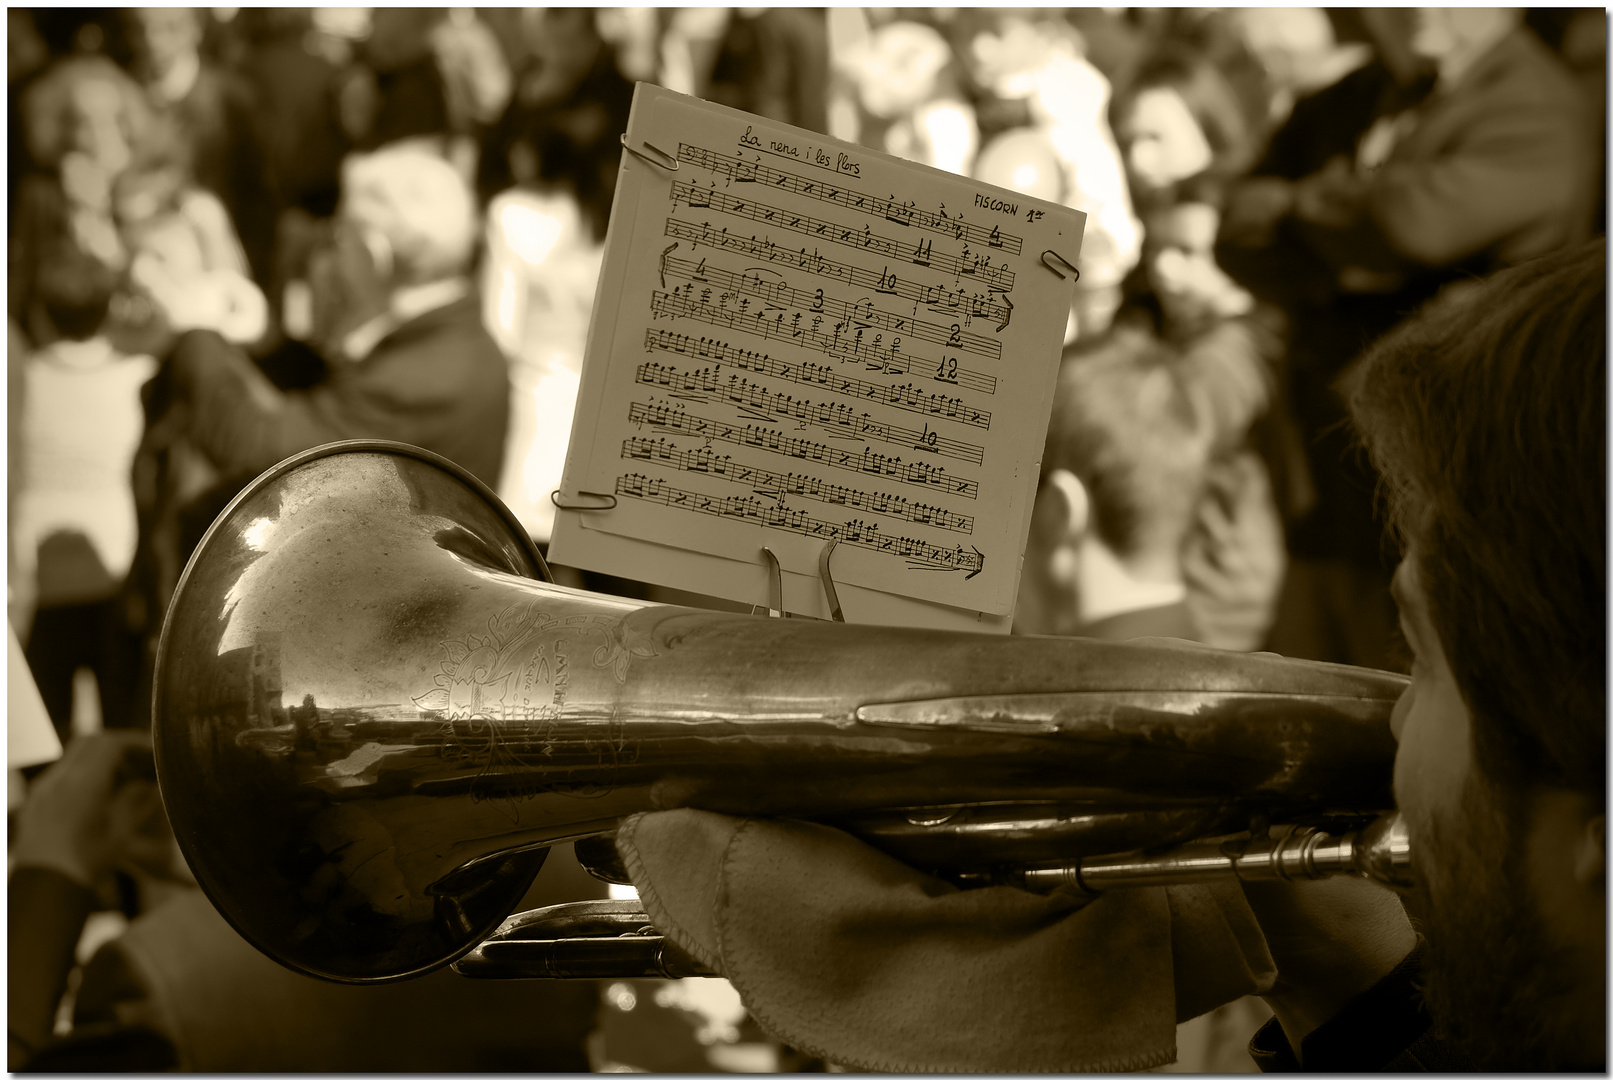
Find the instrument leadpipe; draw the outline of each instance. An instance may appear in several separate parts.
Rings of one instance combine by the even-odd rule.
[[[972,875],[975,884],[1010,884],[1035,892],[1073,891],[1094,899],[1112,890],[1229,880],[1298,882],[1350,874],[1398,891],[1412,886],[1410,848],[1404,823],[1398,812],[1382,816],[1361,829],[1336,836],[1314,828],[1297,828],[1275,838],[1249,836],[1191,843],[1161,852],[1093,856],[1063,865]],[[545,979],[716,976],[720,974],[676,947],[659,932],[636,899],[566,903],[521,913],[507,919],[495,932],[452,965],[457,973],[472,978],[538,978]]]
[[[684,806],[737,815],[807,818],[841,827],[919,868],[953,876],[1003,873],[1240,832],[1256,822],[1351,826],[1392,808],[1390,710],[1407,681],[1395,674],[1161,641],[1133,643],[974,634],[767,618],[641,603],[556,586],[521,526],[485,487],[442,458],[397,443],[337,443],[290,458],[252,482],[215,521],[185,568],[162,631],[154,690],[153,737],[160,785],[177,840],[200,885],[234,927],[263,952],[294,969],[343,982],[376,982],[419,975],[463,956],[499,928],[531,884],[549,845],[576,841],[583,861],[610,862],[609,836],[629,814]]]

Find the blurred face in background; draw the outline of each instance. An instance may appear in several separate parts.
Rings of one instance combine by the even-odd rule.
[[[315,243],[309,259],[308,278],[311,288],[313,327],[310,339],[328,360],[341,357],[344,338],[355,329],[387,310],[391,284],[391,252],[383,235],[348,214],[341,214],[327,223]]]
[[[141,8],[130,11],[128,21],[131,40],[138,64],[154,77],[162,77],[183,57],[197,52],[201,43],[202,29],[198,12],[194,9],[176,8]]]
[[[567,98],[588,74],[603,50],[603,42],[595,28],[593,9],[573,8],[549,8],[524,10],[522,22],[525,43],[531,54],[531,69],[522,77],[519,93],[522,104],[530,108],[557,103]]]
[[[1179,92],[1172,87],[1160,86],[1142,90],[1118,120],[1114,134],[1124,150],[1125,164],[1133,185],[1141,191],[1156,191],[1165,189],[1204,170],[1212,163],[1213,153],[1207,137]]]
[[[1480,54],[1507,33],[1518,20],[1518,10],[1509,8],[1434,8],[1412,8],[1411,47],[1418,56],[1437,61],[1444,60],[1464,54]]]
[[[116,174],[127,165],[131,157],[130,137],[126,128],[125,103],[117,87],[105,79],[89,78],[81,81],[72,88],[68,103],[68,149],[82,154],[109,175]]]
[[[1173,329],[1189,329],[1215,320],[1247,312],[1252,300],[1218,265],[1213,254],[1220,213],[1207,203],[1181,203],[1149,216],[1146,232],[1147,270],[1150,284],[1159,300],[1167,322]]]

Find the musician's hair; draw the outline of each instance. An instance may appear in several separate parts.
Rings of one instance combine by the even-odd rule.
[[[1384,480],[1393,523],[1414,555],[1427,611],[1473,719],[1476,760],[1484,775],[1512,789],[1541,784],[1591,792],[1606,792],[1606,246],[1600,241],[1502,272],[1451,299],[1437,300],[1374,348],[1355,381],[1352,404],[1355,421]]]
[[[1083,482],[1090,500],[1091,525],[1106,545],[1122,558],[1165,545],[1179,545],[1189,528],[1204,486],[1213,433],[1192,384],[1194,370],[1174,347],[1139,329],[1121,325],[1094,343],[1080,343],[1065,352],[1058,378],[1043,461],[1044,476],[1053,469],[1066,468]]]

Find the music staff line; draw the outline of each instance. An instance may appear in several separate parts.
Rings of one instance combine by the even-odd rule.
[[[1001,342],[965,331],[956,325],[949,327],[880,310],[869,300],[852,303],[825,296],[822,289],[799,291],[784,282],[764,279],[759,271],[737,273],[709,264],[707,259],[685,259],[672,255],[669,248],[662,256],[662,275],[681,279],[698,281],[728,290],[759,296],[772,303],[817,314],[824,314],[896,333],[904,332],[918,339],[997,360],[1001,360]]]
[[[841,185],[826,184],[819,180],[772,168],[758,162],[747,162],[742,157],[728,158],[702,147],[680,142],[678,154],[680,160],[730,178],[735,184],[752,182],[837,205],[896,223],[1004,250],[1015,255],[1022,254],[1023,242],[1019,236],[1002,232],[998,226],[988,228],[920,209],[913,203],[878,198]]]
[[[651,316],[673,318],[684,317],[770,339],[785,341],[835,357],[863,361],[868,369],[900,374],[911,373],[916,365],[923,372],[931,362],[900,352],[896,348],[880,349],[879,334],[873,342],[864,341],[861,329],[849,338],[841,336],[845,322],[834,324],[826,335],[817,328],[825,321],[818,315],[808,327],[801,326],[799,312],[787,326],[782,310],[770,321],[762,314],[731,310],[721,304],[697,301],[678,292],[666,293],[655,291],[652,295]],[[961,370],[954,367],[954,358],[944,358],[934,373],[938,381],[955,383]]]
[[[983,461],[984,447],[943,436],[926,423],[922,431],[876,420],[866,412],[858,413],[855,406],[842,403],[832,404],[774,394],[761,385],[744,380],[734,387],[705,389],[700,380],[681,379],[671,389],[674,397],[689,395],[700,401],[727,400],[743,411],[750,410],[757,420],[773,416],[786,417],[826,431],[833,437],[841,437],[843,431],[853,438],[903,446],[979,465]],[[653,365],[641,365],[636,380],[642,384],[655,386],[646,369]]]
[[[741,426],[691,414],[681,405],[674,407],[652,399],[649,403],[630,402],[628,417],[630,423],[662,428],[668,431],[757,449],[770,453],[815,462],[846,471],[882,476],[907,484],[940,488],[947,493],[978,499],[979,481],[951,475],[945,467],[922,461],[904,461],[900,456],[884,455],[866,446],[859,452],[787,435],[770,426],[750,424]]]
[[[750,496],[713,497],[672,487],[661,480],[634,473],[616,478],[615,494],[658,503],[679,509],[725,517],[845,543],[904,558],[911,569],[970,571],[969,578],[983,570],[984,556],[976,549],[964,550],[960,544],[951,550],[920,539],[882,534],[877,523],[858,520],[842,523],[813,519],[804,511],[792,511],[778,504]]]
[[[730,364],[740,368],[794,381],[832,386],[837,385],[834,369],[824,365],[805,363],[794,365],[771,358],[768,354],[736,347],[715,338],[694,336],[667,330],[646,330],[645,351],[659,350],[683,356]],[[950,363],[944,363],[942,368],[925,376],[935,381],[991,395],[995,393],[997,379],[960,367],[953,373]],[[868,370],[898,375],[911,373],[915,366],[928,371],[928,362],[901,356],[902,367],[885,364],[869,364]],[[860,388],[863,380],[851,380],[849,385]]]
[[[669,217],[664,235],[689,242],[696,248],[702,243],[715,249],[730,250],[796,267],[818,276],[837,279],[854,286],[901,297],[940,315],[953,315],[969,326],[976,317],[998,322],[1001,328],[1007,325],[1013,305],[1004,294],[1001,305],[992,301],[993,293],[975,293],[898,278],[888,270],[878,273],[848,264],[834,261],[816,252],[808,256],[803,248],[798,251],[779,247],[774,241],[730,234],[727,229],[713,229],[709,224],[699,225]]]
[[[849,408],[843,404],[829,404],[779,393],[737,374],[722,378],[720,365],[694,370],[681,370],[675,366],[652,361],[639,365],[635,382],[685,394],[706,395],[771,415],[796,419],[823,426],[842,423],[839,419]],[[952,420],[982,429],[989,428],[990,414],[966,408],[958,398],[928,395],[932,408],[924,408],[922,393],[909,384],[904,387],[889,387],[866,383],[870,392],[864,397],[845,387],[827,387],[831,392],[840,393],[859,401],[871,400],[910,412]]]
[[[861,231],[833,222],[747,199],[736,198],[689,181],[674,181],[671,190],[671,201],[684,203],[692,209],[711,209],[855,249],[875,252],[887,257],[949,273],[957,280],[969,275],[1002,292],[1012,291],[1015,275],[1005,266],[992,266],[989,255],[972,255],[967,245],[960,256],[934,252],[931,240],[921,240],[911,246],[873,232],[871,226],[865,226]]]
[[[803,385],[823,387],[841,395],[880,402],[906,411],[955,420],[988,430],[992,413],[963,405],[963,399],[927,393],[910,383],[894,386],[837,374],[835,367],[807,362],[793,363],[776,360],[766,354],[735,348],[715,338],[699,338],[664,330],[646,330],[645,352],[657,350],[686,357],[711,360],[718,365],[725,363],[741,369]],[[954,385],[955,381],[939,380]]]
[[[929,525],[972,535],[973,517],[952,512],[936,506],[913,502],[907,498],[835,484],[816,476],[796,473],[780,473],[734,461],[731,455],[717,455],[709,448],[680,450],[663,437],[653,441],[635,437],[623,441],[621,457],[632,460],[651,461],[682,471],[718,476],[738,484],[749,484],[757,494],[774,497],[792,495],[869,512],[885,514],[918,524]]]

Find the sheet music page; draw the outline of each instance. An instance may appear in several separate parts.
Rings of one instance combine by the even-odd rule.
[[[833,537],[832,574],[849,620],[1008,629],[1028,526],[1084,221],[1079,212],[641,83],[637,90],[623,156],[560,501],[614,507],[560,512],[550,552],[555,562],[761,604],[768,602],[766,546],[786,571],[785,608],[821,617],[828,614],[817,575],[817,557]]]

